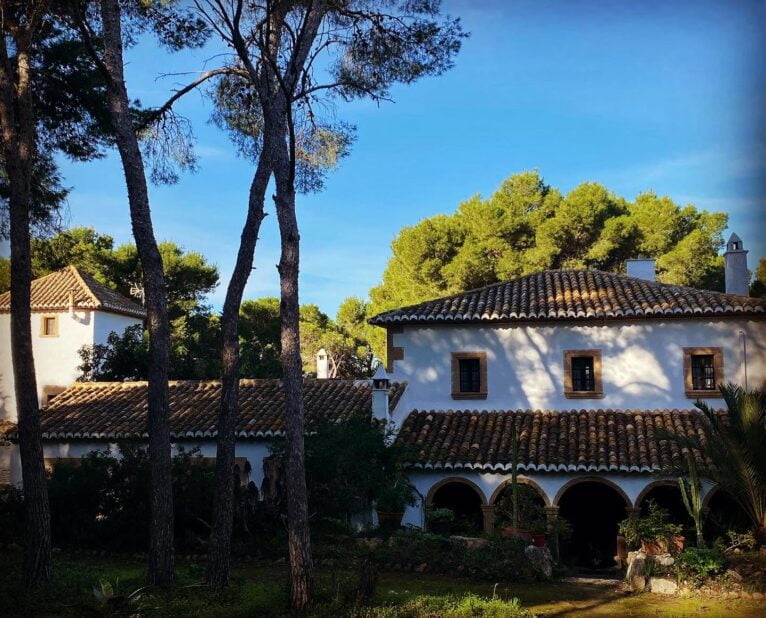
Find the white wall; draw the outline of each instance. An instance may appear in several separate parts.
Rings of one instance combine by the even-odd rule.
[[[89,311],[77,310],[73,317],[67,312],[32,313],[31,323],[38,394],[38,398],[41,405],[45,404],[44,393],[45,386],[68,387],[75,381],[79,374],[77,368],[81,363],[78,351],[82,346],[97,343],[105,343],[109,332],[115,331],[121,334],[127,326],[142,323],[139,319],[98,311]],[[0,314],[0,396],[0,417],[15,422],[17,418],[10,344],[10,314]],[[56,314],[58,318],[58,337],[44,337],[40,335],[42,317]]]
[[[394,335],[393,344],[404,348],[404,360],[394,362],[393,380],[408,380],[408,387],[394,414],[394,421],[400,424],[412,409],[478,409],[565,409],[604,408],[620,409],[693,408],[693,402],[684,393],[683,347],[723,347],[725,381],[744,382],[743,348],[739,330],[746,332],[748,384],[751,388],[762,384],[766,378],[766,321],[738,319],[675,320],[616,321],[583,324],[559,323],[554,324],[405,326],[402,333]],[[565,399],[563,392],[563,354],[565,349],[601,349],[604,397],[599,399]],[[451,396],[451,353],[461,351],[487,351],[488,393],[487,400],[453,400]],[[713,399],[714,404],[722,403],[720,399]]]
[[[142,324],[142,320],[132,317],[99,311],[94,313],[94,320],[93,343],[98,344],[105,344],[111,332],[115,332],[120,335],[124,334],[125,329],[131,326]]]
[[[119,452],[118,444],[101,441],[87,441],[63,442],[45,441],[43,445],[44,458],[64,458],[81,457],[95,450],[102,451],[106,449],[116,456]],[[246,457],[252,468],[250,478],[260,490],[263,479],[263,459],[269,455],[269,447],[267,441],[243,441],[236,443],[235,457]],[[216,441],[184,441],[174,442],[172,451],[175,456],[181,446],[188,451],[196,448],[200,448],[200,454],[205,457],[216,457]],[[21,468],[17,444],[12,444],[8,453],[1,453],[10,459],[10,474],[12,484],[22,485]]]

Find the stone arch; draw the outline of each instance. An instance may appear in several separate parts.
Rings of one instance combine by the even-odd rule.
[[[433,497],[440,488],[451,483],[460,483],[468,486],[474,490],[478,495],[481,501],[482,506],[487,506],[487,501],[484,493],[478,485],[472,481],[461,477],[448,477],[437,482],[430,488],[425,497],[425,503],[426,507],[431,507],[433,502]]]
[[[544,490],[540,486],[538,483],[526,477],[520,477],[516,480],[520,484],[531,486],[543,500],[547,508],[552,506],[550,499]],[[494,505],[504,490],[513,482],[509,479],[502,482],[493,492],[489,500],[489,505]]]
[[[624,490],[616,483],[608,479],[597,476],[580,476],[572,479],[563,485],[556,494],[553,501],[553,506],[559,506],[560,499],[566,492],[570,488],[578,484],[586,482],[592,482],[601,484],[611,488],[618,493],[625,502],[626,508],[633,509],[633,503]]]
[[[658,487],[673,487],[678,488],[678,482],[670,479],[661,479],[653,481],[646,485],[642,491],[640,492],[635,501],[635,508],[640,509],[643,501],[652,490]]]
[[[633,509],[633,504],[624,489],[613,481],[600,476],[591,475],[572,478],[559,489],[554,499],[554,504],[558,509],[558,516],[566,520],[571,526],[571,535],[561,544],[561,552],[565,562],[574,566],[597,570],[604,569],[612,571],[617,551],[617,541],[619,525]]]
[[[745,529],[751,526],[749,518],[745,511],[730,492],[716,483],[708,490],[703,498],[702,508],[705,514],[705,533],[710,538],[722,537],[729,529]]]
[[[720,485],[715,484],[706,492],[703,498],[702,503],[702,509],[710,509],[710,503],[712,499],[715,495],[721,491]]]

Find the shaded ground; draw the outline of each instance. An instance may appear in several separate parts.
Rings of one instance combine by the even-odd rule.
[[[375,595],[365,616],[377,616],[385,606],[400,605],[421,596],[452,597],[471,593],[484,597],[519,598],[523,607],[540,616],[766,616],[766,605],[758,601],[679,599],[647,594],[634,596],[619,592],[615,587],[594,581],[586,582],[561,581],[543,584],[497,584],[433,575],[383,573]],[[19,556],[2,556],[0,560],[0,613],[5,616],[72,616],[105,615],[94,598],[92,588],[101,579],[107,580],[121,592],[128,593],[142,586],[145,572],[142,562],[87,558],[58,557],[55,562],[55,581],[47,591],[29,596],[19,590]],[[204,575],[203,565],[183,564],[178,568],[178,584],[167,590],[152,590],[142,601],[146,616],[284,616],[286,603],[286,570],[280,566],[236,567],[231,589],[219,598],[198,584]],[[348,602],[354,585],[354,574],[322,570],[319,577],[319,616],[349,616]],[[440,614],[431,612],[427,618],[437,618]],[[397,615],[388,610],[386,616]]]

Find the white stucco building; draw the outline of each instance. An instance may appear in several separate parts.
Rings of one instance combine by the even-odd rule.
[[[411,447],[410,476],[421,496],[416,506],[408,508],[404,522],[425,527],[429,509],[447,507],[489,531],[495,523],[495,506],[510,482],[512,429],[519,435],[518,467],[522,482],[534,488],[552,520],[561,515],[573,524],[583,561],[613,557],[617,522],[629,511],[645,507],[648,498],[664,500],[677,489],[676,480],[659,478],[656,474],[685,455],[675,445],[659,438],[658,430],[698,435],[702,419],[694,404],[701,399],[713,408],[724,408],[717,386],[730,382],[753,388],[766,382],[766,303],[746,296],[749,277],[742,241],[733,234],[726,251],[727,294],[655,282],[653,260],[630,260],[627,275],[587,270],[551,270],[381,314],[370,321],[387,330],[388,378],[408,385],[390,420],[399,428],[398,441]],[[706,505],[715,496],[712,486],[706,485]],[[578,525],[589,534],[577,534]]]
[[[143,307],[115,292],[78,269],[71,266],[32,281],[31,289],[32,327],[33,347],[39,403],[43,405],[68,387],[76,380],[81,362],[78,352],[83,345],[104,344],[112,331],[121,335],[128,326],[141,324],[146,314]],[[3,343],[0,358],[0,419],[15,422],[17,418],[10,339],[10,292],[0,294],[0,339]]]
[[[703,420],[694,403],[701,399],[714,408],[724,407],[717,386],[730,381],[753,389],[766,382],[766,302],[746,296],[749,275],[742,241],[732,235],[725,254],[727,294],[655,282],[653,260],[629,260],[627,275],[588,270],[552,270],[380,314],[369,321],[387,330],[387,367],[370,380],[304,380],[304,404],[307,426],[325,420],[340,422],[362,413],[394,425],[397,441],[407,448],[407,470],[420,498],[405,514],[404,523],[426,527],[430,508],[448,507],[479,529],[492,530],[497,512],[495,507],[510,483],[512,433],[519,436],[518,459],[520,481],[533,489],[551,521],[562,515],[574,527],[572,553],[585,563],[609,562],[613,555],[617,524],[629,512],[645,507],[648,499],[664,500],[677,489],[676,480],[657,477],[662,469],[686,456],[673,442],[662,439],[660,432],[699,434]],[[47,459],[77,458],[94,449],[115,448],[120,441],[146,439],[146,382],[75,384],[56,397],[41,414],[44,450]],[[284,433],[282,388],[280,380],[241,380],[236,456],[251,471],[249,480],[261,486],[270,440]],[[170,432],[176,447],[198,447],[204,457],[215,458],[215,431],[220,381],[171,381]],[[21,482],[16,458],[10,463],[13,482]],[[715,489],[706,483],[706,506],[715,498]]]
[[[31,325],[38,397],[40,405],[45,405],[75,382],[79,374],[78,367],[82,362],[78,352],[83,345],[104,344],[112,331],[122,334],[127,327],[142,323],[146,313],[143,307],[115,292],[78,269],[71,266],[32,281],[31,290]],[[10,292],[0,294],[0,424],[15,423],[17,419],[16,401],[10,339]],[[7,476],[10,466],[11,450],[7,447],[0,447],[0,479]]]

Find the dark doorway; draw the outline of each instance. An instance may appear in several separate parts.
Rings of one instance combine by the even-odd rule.
[[[730,530],[738,532],[746,532],[752,528],[752,524],[743,509],[727,491],[714,489],[714,493],[708,503],[708,510],[703,529],[707,543],[711,543],[718,538],[726,539],[726,533]]]
[[[545,530],[547,520],[544,499],[532,485],[518,483],[518,499],[519,527],[526,530],[539,531],[541,527]],[[501,491],[494,501],[495,526],[499,528],[511,525],[513,520],[513,495],[512,486],[509,482]]]
[[[559,501],[559,515],[567,520],[572,528],[570,538],[562,544],[562,558],[571,565],[583,569],[610,570],[615,567],[616,542],[618,523],[627,517],[625,500],[616,490],[602,483],[591,481],[585,481],[569,487]]]
[[[694,541],[695,537],[695,525],[684,504],[678,485],[660,485],[652,488],[645,495],[640,504],[640,511],[642,516],[648,515],[649,505],[652,501],[658,506],[668,512],[670,521],[683,526],[682,534],[686,537],[687,544]]]
[[[481,533],[483,529],[483,520],[481,508],[482,500],[476,490],[467,484],[455,481],[447,483],[438,488],[432,498],[432,509],[450,509],[455,515],[454,523],[452,527],[453,534],[472,534]]]

